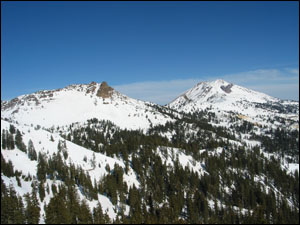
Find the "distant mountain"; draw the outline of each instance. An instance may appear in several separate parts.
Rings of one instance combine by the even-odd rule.
[[[75,223],[98,224],[109,223],[160,224],[197,223],[244,223],[248,224],[275,223],[299,224],[299,103],[292,101],[284,101],[220,80],[212,82],[201,82],[176,99],[166,107],[130,98],[111,88],[106,82],[72,85],[57,90],[41,91],[1,102],[1,224],[16,223],[68,224]]]
[[[62,89],[38,91],[37,93],[23,95],[8,101],[1,102],[1,117],[6,119],[15,120],[20,123],[38,125],[48,128],[54,126],[67,125],[76,122],[83,122],[89,119],[96,118],[102,120],[110,120],[122,128],[135,129],[142,129],[149,128],[151,124],[163,124],[171,119],[168,115],[162,112],[164,108],[158,105],[148,102],[133,99],[122,94],[112,88],[105,82],[100,83],[92,82],[89,84],[70,85]]]
[[[201,82],[178,97],[167,105],[171,108],[180,111],[192,113],[201,110],[206,110],[217,113],[232,113],[249,120],[253,122],[259,122],[266,123],[267,120],[276,117],[291,120],[292,125],[297,126],[292,121],[299,122],[299,102],[278,99],[262,93],[255,91],[219,79],[211,82]]]

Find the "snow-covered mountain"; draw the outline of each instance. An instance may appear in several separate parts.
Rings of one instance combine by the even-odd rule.
[[[280,100],[221,80],[213,82],[201,82],[175,100],[166,107],[130,98],[109,87],[106,82],[75,85],[71,85],[61,89],[37,92],[1,102],[1,210],[3,223],[15,222],[10,210],[18,214],[21,221],[29,223],[27,215],[30,210],[27,193],[37,197],[37,207],[41,212],[36,217],[38,223],[71,223],[70,217],[76,223],[164,223],[232,223],[238,221],[242,223],[259,223],[263,222],[280,223],[285,219],[289,222],[298,224],[299,206],[299,132],[297,128],[299,107],[297,102]],[[25,204],[25,218],[21,219],[19,207],[5,209],[4,204],[15,201],[11,192],[17,193]],[[67,216],[61,218],[63,210]]]
[[[178,97],[175,100],[168,104],[169,107],[179,111],[190,112],[192,113],[201,110],[207,110],[216,113],[230,113],[235,114],[241,118],[254,122],[264,123],[269,119],[277,117],[294,121],[294,128],[298,128],[297,123],[299,115],[299,102],[278,99],[262,93],[255,91],[219,79],[211,82],[201,82]]]
[[[155,125],[164,123],[171,120],[171,118],[157,109],[161,107],[152,103],[133,99],[122,94],[112,88],[105,82],[100,83],[92,82],[88,84],[70,85],[64,88],[55,90],[41,91],[31,94],[22,95],[9,101],[1,101],[1,117],[23,124],[32,125],[39,125],[43,127],[48,128],[55,126],[67,125],[76,122],[83,122],[89,119],[96,118],[102,120],[110,120],[122,128],[133,129],[143,129],[148,128],[151,124]]]

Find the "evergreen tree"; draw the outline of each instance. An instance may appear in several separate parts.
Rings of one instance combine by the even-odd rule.
[[[80,209],[78,217],[78,223],[81,224],[89,224],[93,223],[92,215],[91,214],[90,209],[85,199],[84,198],[81,202],[80,207]]]
[[[37,154],[32,141],[31,138],[28,142],[28,156],[30,160],[37,160]]]
[[[13,134],[11,134],[6,131],[6,140],[7,138],[6,143],[6,149],[11,150],[15,148],[15,143]]]
[[[2,149],[7,149],[7,131],[3,129],[2,132],[2,138],[1,136],[2,140]]]
[[[44,155],[40,152],[39,153],[38,158],[37,173],[37,177],[39,181],[45,181],[46,179],[47,167],[47,163]]]
[[[53,224],[70,223],[72,222],[72,218],[69,210],[67,204],[65,197],[63,192],[58,192],[60,193],[56,195],[52,198],[51,198],[49,203],[46,207],[45,212],[45,222],[48,224]]]
[[[36,193],[36,189],[35,191],[34,187],[30,195],[28,193],[24,195],[26,203],[26,207],[25,212],[26,222],[29,224],[37,224],[39,223],[40,215],[40,207],[38,199]]]
[[[96,224],[101,224],[105,223],[105,221],[102,209],[100,202],[99,201],[97,205],[93,210],[93,223]]]
[[[44,183],[42,182],[40,182],[38,188],[39,192],[39,196],[42,203],[45,197],[45,190]]]
[[[15,134],[16,132],[16,128],[11,124],[10,123],[9,131],[11,134]]]
[[[79,197],[74,186],[72,185],[71,184],[68,188],[67,193],[67,197],[68,201],[67,202],[67,206],[69,210],[71,218],[71,223],[73,224],[77,224],[79,220],[80,208],[80,202]]]
[[[6,187],[1,177],[1,224],[25,224],[24,207],[23,202],[21,197],[17,195],[15,190],[13,186],[11,184],[8,189]]]
[[[8,177],[11,177],[15,175],[13,165],[11,161],[9,159],[9,162],[7,163],[4,158],[2,154],[2,151],[1,154],[1,171],[3,174],[4,175]]]
[[[22,136],[19,130],[17,128],[17,131],[15,137],[15,144],[18,149],[26,153],[27,153],[26,146],[23,142],[22,137]]]

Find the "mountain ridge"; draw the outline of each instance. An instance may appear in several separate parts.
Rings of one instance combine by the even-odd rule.
[[[39,124],[46,127],[69,124],[94,118],[110,120],[124,128],[134,129],[147,128],[152,124],[163,123],[172,119],[166,114],[158,111],[155,104],[134,99],[122,94],[111,87],[105,82],[100,83],[92,82],[88,84],[83,84],[69,85],[64,88],[40,91],[30,94],[20,96],[9,101],[1,102],[1,107],[2,117],[15,120],[29,124]]]
[[[295,101],[283,100],[225,81],[221,79],[218,79],[210,82],[200,82],[176,98],[164,107],[157,104],[131,98],[117,91],[108,85],[107,82],[97,83],[93,81],[87,84],[72,84],[60,89],[38,91],[31,94],[22,95],[9,101],[2,101],[1,106],[2,118],[17,120],[29,124],[38,124],[47,127],[69,124],[95,118],[109,120],[124,128],[135,129],[148,129],[151,125],[162,124],[173,119],[169,115],[167,110],[171,109],[179,112],[192,113],[205,110],[218,114],[221,112],[228,114],[235,114],[241,118],[249,118],[250,122],[265,124],[267,120],[279,117],[285,120],[293,120],[288,123],[293,127],[297,127],[299,108],[299,103]]]
[[[84,85],[70,85],[58,91],[43,91],[30,95],[20,97],[10,103],[2,102],[1,115],[1,194],[1,223],[13,222],[28,223],[34,218],[35,223],[120,223],[233,223],[237,221],[241,223],[299,223],[299,129],[291,129],[298,117],[293,120],[287,117],[295,114],[286,114],[286,118],[277,116],[289,110],[280,108],[280,104],[255,103],[266,112],[275,111],[263,117],[250,117],[231,111],[225,111],[211,107],[192,111],[184,110],[179,112],[175,110],[130,98],[115,91],[105,83],[92,82]],[[217,106],[230,95],[235,95],[235,85],[218,80],[213,88],[203,83],[198,85],[198,90],[181,97],[186,101],[203,97]],[[36,213],[32,218],[25,217],[32,209],[28,201],[34,202]],[[238,106],[248,111],[252,104],[241,101]],[[25,202],[25,207],[15,204],[16,199],[11,193],[17,193],[19,202]]]
[[[296,118],[299,113],[299,102],[288,100],[281,100],[263,93],[251,90],[247,88],[224,81],[224,80],[219,79],[211,82],[200,82],[166,105],[169,107],[176,110],[187,113],[205,110],[218,114],[222,112],[229,114],[235,114],[250,118],[251,122],[264,122],[271,118],[278,117],[285,119],[293,118],[295,122],[300,121]]]

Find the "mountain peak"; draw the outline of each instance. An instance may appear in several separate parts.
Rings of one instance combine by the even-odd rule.
[[[188,111],[192,108],[204,109],[212,107],[227,111],[233,111],[240,112],[245,105],[266,104],[269,102],[276,102],[279,100],[270,96],[227,82],[221,79],[216,79],[218,80],[207,82],[200,82],[194,87],[190,89],[169,104],[172,108]]]
[[[222,88],[224,85],[224,87],[227,86],[231,85],[232,88],[233,84],[226,81],[222,79],[218,79],[216,80],[211,82],[207,82],[212,86],[216,86]]]
[[[48,91],[42,91],[18,97],[10,101],[1,102],[1,117],[20,122],[23,124],[37,124],[43,127],[48,128],[54,126],[62,126],[85,121],[94,118],[101,120],[108,120],[123,128],[130,129],[148,129],[151,124],[163,124],[168,121],[173,121],[171,117],[157,109],[159,106],[128,97],[110,87],[106,81],[100,83],[93,81],[85,84],[76,84],[70,85],[64,88]]]
[[[229,82],[225,82],[227,81],[221,79],[218,79],[214,81],[214,83],[219,84],[225,84]]]
[[[96,95],[99,97],[106,98],[110,98],[112,96],[114,89],[107,84],[107,82],[103,81],[100,86],[99,90],[98,90]]]

